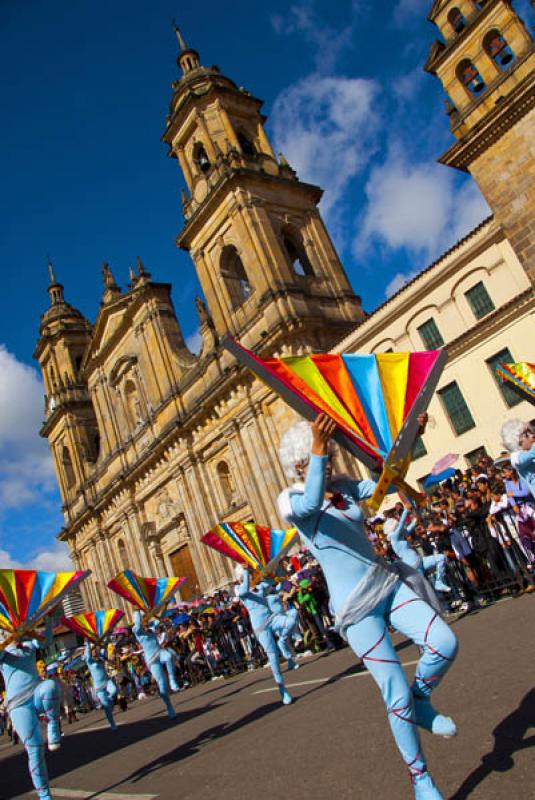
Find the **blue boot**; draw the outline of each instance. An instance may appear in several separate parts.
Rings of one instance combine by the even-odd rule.
[[[414,695],[415,722],[418,726],[436,735],[447,738],[451,738],[457,734],[457,729],[453,720],[449,717],[442,715],[436,711],[427,697],[419,697]]]
[[[288,670],[290,671],[299,669],[300,665],[296,663],[297,662],[293,659],[288,659],[287,666]]]
[[[428,772],[425,772],[424,774],[413,779],[414,796],[415,800],[444,800],[443,796],[434,783]]]
[[[279,690],[281,697],[282,702],[284,705],[288,705],[292,703],[293,699],[287,690],[284,686],[279,686]]]

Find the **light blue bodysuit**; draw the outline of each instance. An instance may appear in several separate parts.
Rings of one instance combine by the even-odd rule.
[[[49,784],[45,758],[45,746],[41,732],[39,715],[46,714],[47,721],[48,749],[57,749],[61,742],[61,736],[59,723],[60,705],[60,695],[57,683],[51,679],[42,681],[37,673],[36,662],[36,653],[40,646],[38,641],[32,640],[16,644],[12,644],[0,652],[0,669],[5,683],[6,703],[14,728],[27,752],[30,775],[35,789],[40,800],[52,800]],[[47,623],[47,642],[52,641],[52,627]]]
[[[142,616],[140,611],[136,610],[134,614],[134,624],[132,630],[138,641],[142,646],[145,660],[147,666],[157,683],[160,695],[166,707],[167,712],[170,719],[176,719],[176,713],[172,705],[169,694],[169,684],[166,672],[160,660],[161,651],[157,636],[155,632],[149,628],[144,628],[142,624]]]
[[[91,651],[91,645],[87,641],[85,647],[84,659],[87,665],[92,679],[95,692],[112,730],[115,731],[117,727],[113,717],[113,710],[114,700],[117,693],[117,688],[114,681],[110,678],[106,670],[104,658],[94,658]]]
[[[511,464],[517,471],[520,476],[524,478],[529,485],[532,494],[535,499],[535,445],[534,443],[528,451],[521,450],[511,454]]]
[[[281,696],[282,702],[286,705],[292,703],[292,698],[285,687],[283,678],[281,673],[276,640],[272,627],[273,616],[268,600],[268,596],[272,588],[272,581],[260,581],[254,589],[250,589],[250,573],[245,569],[238,593],[239,597],[246,607],[249,614],[250,621],[256,635],[266,653],[273,675]]]
[[[435,610],[394,574],[375,553],[365,531],[363,514],[359,503],[372,495],[376,485],[372,480],[356,481],[346,476],[332,479],[329,490],[342,496],[335,506],[332,500],[325,499],[327,456],[311,455],[304,489],[288,489],[278,498],[281,515],[297,527],[304,542],[314,558],[318,560],[325,576],[339,628],[378,684],[385,702],[393,735],[411,776],[417,800],[438,800],[442,797],[429,776],[417,726],[433,730],[435,719],[448,720],[435,712],[429,701],[430,695],[453,662],[457,649],[456,638]],[[389,624],[416,643],[422,652],[411,688],[390,637]]]

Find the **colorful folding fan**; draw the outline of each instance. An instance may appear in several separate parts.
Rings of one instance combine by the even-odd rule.
[[[264,574],[273,571],[280,560],[292,546],[296,543],[298,534],[295,528],[284,530],[267,528],[253,523],[230,522],[219,524],[200,539],[203,543],[243,565]]]
[[[29,570],[17,570],[5,569],[0,571],[0,627],[12,634],[2,644],[3,648],[11,641],[22,638],[38,625],[49,612],[69,593],[75,589],[90,573],[89,571],[59,572],[48,572]]]
[[[418,494],[403,481],[410,462],[410,453],[419,432],[418,418],[427,408],[447,360],[447,353],[443,350],[408,353],[354,354],[318,354],[262,360],[228,336],[223,339],[224,346],[244,365],[251,369],[295,410],[310,420],[323,411],[338,424],[333,438],[359,459],[372,471],[382,470],[376,490],[369,503],[374,510],[379,507],[391,482],[415,498]]]
[[[155,616],[168,602],[187,578],[184,577],[147,578],[139,576],[130,570],[124,570],[108,583],[108,587],[117,593],[138,608],[145,612],[145,616]]]
[[[527,362],[516,362],[518,363],[501,364],[496,369],[496,373],[499,377],[512,383],[515,387],[528,396],[531,400],[535,400],[535,364]]]
[[[118,609],[113,609],[98,610],[81,613],[73,616],[63,616],[60,621],[66,626],[82,637],[96,643],[104,639],[124,616],[124,612]]]

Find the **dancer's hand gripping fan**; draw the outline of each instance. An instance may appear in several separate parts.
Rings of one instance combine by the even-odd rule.
[[[373,510],[378,509],[392,483],[416,500],[420,495],[403,481],[410,464],[411,452],[419,432],[418,417],[426,411],[447,360],[447,353],[443,350],[408,353],[354,354],[319,354],[262,360],[230,337],[224,337],[223,344],[242,364],[248,367],[295,410],[311,421],[321,412],[328,414],[337,424],[334,439],[356,457],[369,469],[380,474],[375,493],[368,503]]]
[[[10,634],[0,645],[1,650],[12,642],[28,636],[61,601],[65,596],[77,588],[80,583],[89,575],[90,571],[56,572],[49,572],[29,570],[15,570],[5,569],[0,571],[0,627]]]
[[[530,399],[532,403],[535,402],[535,364],[527,362],[503,363],[496,368],[496,373],[502,380],[506,380],[512,384],[517,390],[522,399]]]
[[[108,583],[108,587],[139,609],[144,612],[144,621],[160,613],[186,579],[185,577],[168,577],[162,578],[142,577],[130,570],[126,570],[119,573]]]
[[[77,634],[93,643],[98,644],[102,643],[106,637],[110,635],[117,624],[125,616],[124,612],[118,609],[108,609],[85,612],[71,616],[62,616],[61,623]]]
[[[297,541],[298,537],[297,530],[293,528],[284,530],[265,527],[253,523],[229,522],[219,524],[209,531],[201,538],[202,542],[247,568],[253,572],[253,582],[267,576],[273,576],[280,561]]]

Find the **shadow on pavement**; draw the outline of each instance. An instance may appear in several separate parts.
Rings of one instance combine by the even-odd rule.
[[[84,732],[80,735],[65,736],[60,750],[56,753],[47,753],[47,763],[50,781],[53,785],[55,779],[66,772],[70,772],[136,743],[165,731],[170,731],[174,727],[191,719],[219,707],[220,703],[211,703],[189,711],[177,712],[176,721],[170,721],[164,713],[129,723],[121,723],[116,733],[107,728]],[[19,750],[11,756],[3,759],[0,774],[0,798],[12,798],[31,791],[32,787],[27,767],[26,753]]]
[[[221,723],[200,733],[189,741],[181,744],[131,773],[128,777],[116,783],[99,790],[102,793],[111,792],[115,789],[119,788],[122,784],[135,783],[166,767],[171,766],[197,753],[204,746],[220,738],[231,734],[243,727],[260,719],[274,711],[283,709],[282,702],[278,701],[258,708],[232,723]]]
[[[532,689],[523,699],[518,707],[495,727],[493,734],[495,738],[494,749],[482,757],[480,765],[466,777],[459,789],[451,796],[450,800],[465,800],[482,783],[494,772],[507,772],[514,767],[514,753],[535,746],[535,735],[524,738],[528,728],[535,728],[535,689]]]

